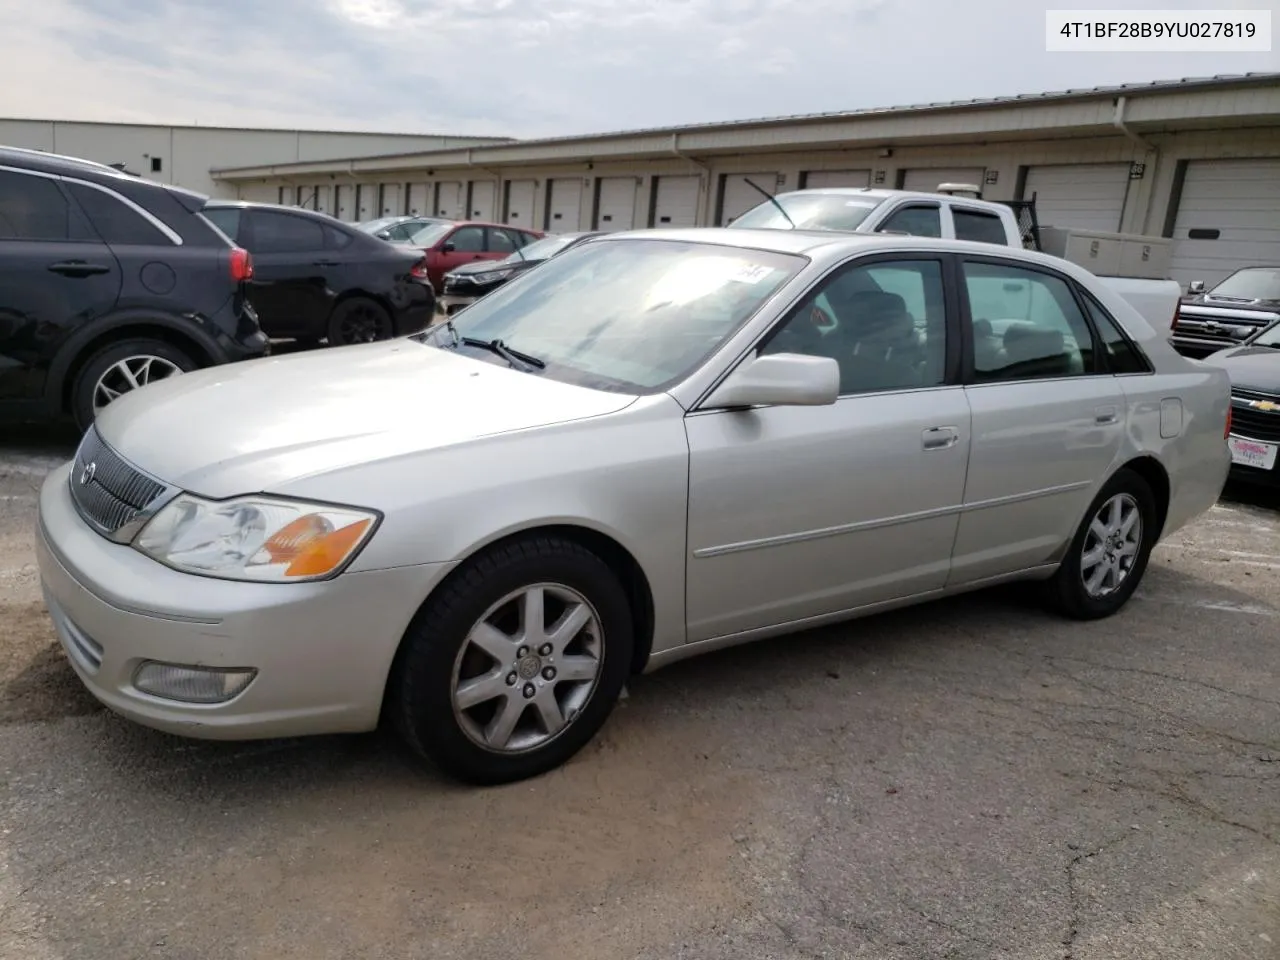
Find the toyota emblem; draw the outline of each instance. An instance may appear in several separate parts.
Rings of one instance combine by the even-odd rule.
[[[91,462],[85,466],[80,475],[79,482],[82,485],[86,485],[93,479],[96,472],[96,462]]]

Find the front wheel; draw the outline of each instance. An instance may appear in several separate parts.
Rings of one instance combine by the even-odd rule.
[[[1141,581],[1157,536],[1157,503],[1151,487],[1140,475],[1126,468],[1119,471],[1107,482],[1089,507],[1058,571],[1047,585],[1050,604],[1066,616],[1083,620],[1104,618],[1118,612],[1127,602]]]
[[[463,566],[426,604],[406,634],[400,665],[391,687],[391,714],[403,738],[415,752],[457,779],[482,785],[510,782],[541,774],[564,763],[593,738],[610,714],[629,673],[633,646],[632,614],[626,593],[607,563],[574,541],[550,537],[531,537],[496,546]]]

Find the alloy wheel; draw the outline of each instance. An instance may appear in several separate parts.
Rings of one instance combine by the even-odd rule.
[[[1141,510],[1135,497],[1128,493],[1119,493],[1104,502],[1091,521],[1083,544],[1080,567],[1081,578],[1086,592],[1091,598],[1102,598],[1114,593],[1128,577],[1138,559],[1142,543],[1143,528]]]
[[[140,355],[125,358],[113,364],[98,378],[93,391],[93,408],[95,414],[120,396],[156,381],[167,379],[184,372],[179,366],[170,360],[154,355]]]

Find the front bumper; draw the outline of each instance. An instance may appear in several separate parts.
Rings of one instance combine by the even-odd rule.
[[[46,602],[68,659],[87,689],[111,710],[140,724],[182,736],[209,739],[248,739],[366,731],[377,727],[387,673],[402,636],[422,600],[452,565],[437,564],[344,574],[331,581],[293,584],[240,583],[179,573],[94,533],[83,521],[72,503],[67,483],[71,464],[50,473],[41,490],[36,535],[37,557]],[[135,672],[145,660],[219,668],[256,668],[257,676],[236,698],[217,704],[182,703],[146,694],[132,685]]]

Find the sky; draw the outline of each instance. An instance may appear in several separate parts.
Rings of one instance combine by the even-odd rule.
[[[0,117],[537,137],[901,105],[1250,71],[1280,71],[1280,45],[1268,53],[1048,53],[1045,48],[1045,8],[1268,9],[1272,0],[1176,0],[1043,4],[1028,0],[0,0]]]

